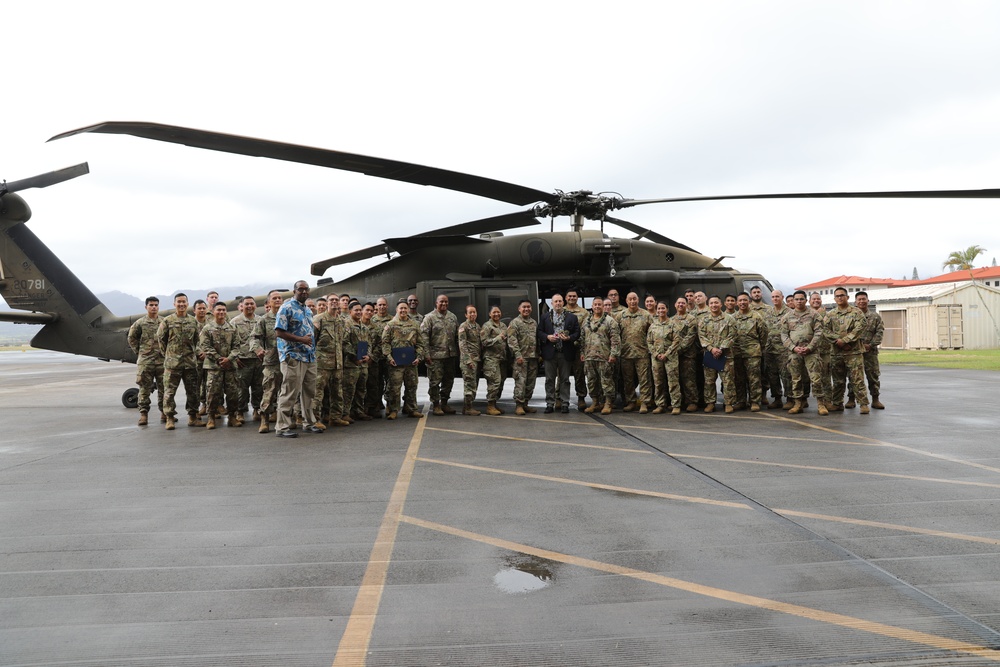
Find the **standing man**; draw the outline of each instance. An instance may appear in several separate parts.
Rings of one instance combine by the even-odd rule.
[[[243,421],[249,408],[253,407],[253,419],[259,422],[263,375],[263,366],[261,360],[255,352],[253,342],[253,330],[260,319],[255,313],[257,304],[252,296],[243,298],[241,313],[232,318],[231,322],[236,332],[236,367],[233,373],[239,389],[238,406],[230,406],[230,412],[235,411],[238,415],[239,420]]]
[[[514,397],[517,407],[514,413],[520,416],[538,411],[527,404],[532,397],[537,377],[538,356],[537,345],[537,322],[531,317],[532,307],[531,301],[523,298],[518,305],[519,316],[513,319],[508,327],[507,340],[513,359]]]
[[[328,310],[313,317],[313,323],[316,335],[315,354],[317,375],[314,402],[312,408],[318,423],[325,428],[329,424],[340,426],[349,426],[350,422],[344,418],[345,412],[343,385],[344,374],[343,345],[346,327],[344,320],[340,316],[340,307],[339,300],[333,299],[328,302]],[[328,398],[329,412],[324,411],[324,398]]]
[[[206,396],[207,376],[204,367],[204,356],[196,344],[196,352],[198,376],[198,396],[199,402],[202,408],[199,412],[199,417],[207,412]],[[210,320],[208,316],[214,304],[218,302],[218,295],[216,292],[212,306],[208,305],[205,300],[199,299],[195,300],[189,310],[193,310],[193,314],[198,326],[198,333],[199,337],[202,330],[208,324]]]
[[[215,429],[217,412],[222,407],[223,393],[229,411],[227,423],[229,427],[238,427],[244,424],[242,416],[238,414],[239,396],[239,385],[235,373],[237,367],[235,354],[237,348],[238,334],[233,324],[227,320],[227,310],[224,302],[218,301],[214,307],[212,320],[201,330],[199,348],[204,356],[204,367],[207,373],[206,398],[208,412],[207,429]]]
[[[721,375],[725,413],[733,413],[736,398],[733,374],[733,359],[731,354],[734,341],[734,325],[732,317],[723,312],[721,299],[714,295],[708,299],[709,316],[704,318],[699,326],[699,338],[706,355],[710,353],[715,359],[720,360],[725,357],[723,369],[720,371],[711,366],[705,365],[704,375],[705,379],[704,398],[706,405],[704,412],[709,413],[714,411],[717,398],[716,378]]]
[[[456,316],[448,310],[449,300],[447,295],[441,294],[436,299],[435,310],[425,316],[420,326],[426,356],[425,360],[429,385],[429,397],[433,406],[433,414],[438,416],[457,412],[447,404],[453,387],[458,351],[458,343],[457,336],[458,324]]]
[[[577,396],[578,410],[583,411],[587,408],[586,398],[588,393],[586,379],[586,371],[584,363],[581,359],[582,337],[582,329],[589,315],[589,311],[578,304],[579,294],[575,289],[567,290],[565,311],[575,315],[581,330],[581,335],[575,345],[575,351],[571,370],[574,380],[574,389]]]
[[[818,414],[828,415],[826,404],[828,398],[825,394],[821,376],[822,370],[822,361],[819,354],[820,342],[823,338],[823,318],[806,306],[806,295],[804,291],[798,290],[793,293],[793,309],[782,319],[781,334],[783,346],[789,351],[789,360],[793,405],[788,414],[800,414],[805,406],[805,378],[809,378],[818,403]]]
[[[279,437],[294,438],[298,435],[292,428],[294,424],[293,409],[297,404],[301,406],[304,423],[309,424],[310,432],[319,433],[326,429],[318,424],[313,409],[316,387],[316,360],[314,342],[315,331],[311,311],[306,305],[309,295],[309,285],[304,279],[294,283],[293,297],[281,305],[276,316],[275,328],[282,378],[281,390],[278,399],[278,416],[276,432]]]
[[[862,337],[866,323],[865,314],[849,304],[847,289],[838,286],[834,293],[836,308],[829,312],[824,334],[833,344],[831,369],[833,389],[832,401],[833,405],[832,411],[843,411],[845,385],[849,382],[856,398],[861,403],[860,414],[866,414],[870,412],[864,374]]]
[[[731,294],[727,294],[724,298],[724,311],[731,316],[735,315],[737,311],[737,297]]]
[[[139,387],[138,404],[140,415],[138,425],[143,426],[148,425],[148,414],[151,402],[150,397],[153,390],[157,391],[158,407],[162,421],[167,421],[163,411],[163,388],[164,358],[156,336],[160,321],[158,317],[159,301],[157,297],[151,296],[145,299],[146,315],[134,322],[128,331],[128,342],[130,347],[137,356],[137,373],[136,382]]]
[[[506,372],[507,350],[506,339],[507,329],[501,321],[502,313],[499,306],[493,306],[489,313],[489,321],[484,324],[481,329],[481,337],[483,353],[483,374],[487,384],[487,415],[494,416],[501,415],[505,412],[496,405],[501,394]]]
[[[863,349],[863,365],[868,384],[868,390],[871,396],[871,407],[877,409],[884,409],[884,405],[879,401],[880,389],[880,368],[878,354],[878,348],[884,337],[884,324],[880,315],[875,311],[869,309],[869,301],[867,293],[863,291],[858,291],[855,297],[855,306],[865,315],[866,323],[861,338]]]
[[[593,301],[593,312],[583,328],[583,336],[584,340],[581,355],[586,365],[589,385],[593,402],[584,412],[593,413],[603,404],[600,414],[612,414],[615,391],[614,377],[612,370],[621,350],[621,340],[618,323],[613,317],[604,312],[604,303],[600,298]]]
[[[464,405],[462,415],[477,416],[481,413],[474,408],[473,404],[477,392],[479,371],[482,359],[482,349],[481,330],[477,322],[477,311],[474,305],[469,304],[466,308],[466,320],[458,327],[458,345],[460,353],[460,364],[463,380]]]
[[[554,405],[558,398],[561,413],[569,413],[569,379],[574,358],[579,356],[576,344],[580,336],[579,324],[575,314],[565,311],[563,298],[559,293],[551,297],[552,309],[543,315],[537,330],[537,335],[542,358],[544,362],[546,402],[545,414],[554,413]]]
[[[696,318],[688,312],[688,298],[678,298],[675,304],[676,314],[671,318],[675,325],[675,334],[680,340],[678,347],[678,364],[682,404],[686,404],[686,412],[697,412],[700,394],[698,388],[698,369],[701,365],[700,353],[700,344],[698,340],[698,330]],[[681,406],[677,404],[673,405],[674,409]],[[692,301],[695,293],[691,292]]]
[[[389,368],[388,360],[382,355],[381,348],[382,333],[386,324],[393,318],[388,313],[388,303],[386,297],[379,297],[375,303],[375,312],[370,321],[370,342],[374,353],[370,364],[366,392],[365,411],[371,418],[382,418],[383,398],[386,394],[389,375]]]
[[[414,294],[412,294],[407,297],[406,302],[408,306],[409,315],[409,319],[415,321],[418,325],[422,324],[424,316],[419,311],[419,298]]]
[[[754,286],[749,290],[750,302],[750,309],[753,311],[764,311],[767,307],[763,300],[763,292],[761,286]]]
[[[765,320],[768,326],[768,341],[764,364],[769,377],[767,383],[771,390],[773,401],[767,406],[772,409],[784,408],[789,410],[794,406],[790,396],[791,388],[791,380],[788,368],[788,354],[781,341],[781,320],[789,311],[785,303],[783,293],[779,290],[774,290],[771,294],[773,307],[765,309]],[[787,404],[782,404],[782,393],[783,387]]]
[[[268,294],[266,303],[267,307],[265,315],[257,319],[253,333],[253,349],[262,365],[262,386],[260,408],[261,419],[258,433],[269,433],[269,421],[276,419],[277,399],[282,380],[275,329],[276,315],[282,304],[283,299],[279,290],[271,290]]]
[[[352,301],[349,305],[349,314],[350,318],[347,322],[343,342],[343,398],[345,418],[367,421],[372,418],[364,414],[363,409],[367,384],[367,374],[371,359],[370,327],[364,320],[364,307],[357,301]],[[358,349],[360,344],[367,348],[364,355],[359,356]],[[370,312],[375,312],[373,306]]]
[[[409,317],[409,308],[406,302],[400,301],[397,305],[396,316],[386,324],[382,336],[382,354],[388,361],[390,368],[390,374],[387,392],[387,419],[396,420],[400,402],[400,389],[404,388],[403,409],[410,418],[424,418],[423,414],[417,411],[416,398],[418,364],[426,354],[419,325]],[[413,355],[412,363],[402,366],[398,365],[393,353],[394,349],[402,356],[401,350]]]
[[[763,401],[761,377],[761,359],[767,344],[768,332],[763,316],[750,309],[750,296],[745,292],[741,292],[737,297],[737,311],[733,318],[735,336],[733,353],[734,359],[736,402],[736,409],[748,403],[752,412],[759,412]]]
[[[186,294],[178,293],[174,299],[174,313],[162,319],[157,330],[157,339],[164,357],[164,410],[166,417],[166,430],[174,430],[176,426],[176,414],[175,393],[183,381],[186,397],[186,409],[189,417],[188,426],[205,426],[198,417],[198,362],[196,349],[198,344],[199,326],[194,317],[188,314],[188,302]]]
[[[627,308],[620,303],[620,295],[618,289],[613,288],[608,291],[607,298],[611,303],[611,309],[605,313],[613,316],[617,320],[618,318]]]
[[[206,296],[207,306],[207,310],[214,313],[214,308],[215,304],[219,302],[220,297],[218,292],[214,290],[208,292]]]
[[[831,373],[831,360],[832,344],[824,334],[820,338],[817,348],[817,354],[821,363],[820,380],[822,388],[822,395],[826,397],[825,406],[828,411],[832,408],[831,400],[833,395]],[[813,292],[810,296],[809,302],[810,308],[816,316],[818,325],[824,333],[827,329],[828,314],[822,302],[822,296],[817,292]]]
[[[639,301],[637,293],[631,292],[626,296],[627,309],[618,316],[621,340],[621,365],[623,380],[623,394],[625,398],[624,412],[632,412],[638,407],[640,414],[646,414],[653,406],[653,392],[647,334],[652,321],[647,311],[639,309]],[[634,394],[638,385],[639,397],[637,402]]]

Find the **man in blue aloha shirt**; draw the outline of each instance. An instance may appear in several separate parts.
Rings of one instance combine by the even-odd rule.
[[[279,437],[298,437],[292,429],[294,424],[293,409],[298,402],[302,407],[303,422],[311,432],[318,433],[324,430],[318,424],[312,407],[316,389],[315,333],[312,318],[312,313],[305,304],[309,296],[309,284],[302,279],[294,284],[293,297],[282,304],[276,316],[275,327],[277,346],[283,379],[278,401],[278,412],[276,432]]]

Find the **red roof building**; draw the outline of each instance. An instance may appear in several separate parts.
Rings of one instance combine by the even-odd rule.
[[[818,292],[822,295],[833,294],[834,290],[843,286],[849,293],[894,287],[908,286],[920,281],[854,276],[842,275],[796,288],[808,292]]]

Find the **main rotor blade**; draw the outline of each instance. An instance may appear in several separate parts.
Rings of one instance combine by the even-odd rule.
[[[556,201],[553,194],[518,185],[463,173],[381,158],[247,137],[161,124],[142,122],[106,122],[55,135],[49,141],[87,132],[128,135],[194,147],[257,157],[263,157],[362,173],[372,176],[459,191],[513,204],[524,205],[542,201],[551,202]]]
[[[532,208],[519,212],[492,217],[441,228],[404,238],[408,239],[462,236],[486,233],[541,224],[534,216]],[[386,239],[383,243],[311,264],[312,275],[322,276],[329,267],[355,262],[388,253],[396,249],[393,242],[400,239]]]
[[[815,198],[974,198],[1000,198],[1000,189],[983,189],[979,190],[932,190],[910,191],[854,192],[798,193],[710,196],[653,199],[643,200],[625,199],[620,201],[615,208],[626,208],[644,204],[695,201],[726,200],[770,199]]]
[[[649,229],[627,221],[607,216],[604,217],[605,221],[610,222],[639,235],[640,237],[649,239],[653,242],[671,246],[697,253],[698,251]]]
[[[10,193],[31,188],[43,188],[69,180],[89,173],[89,168],[88,163],[82,163],[73,166],[20,180],[10,182],[0,185],[0,189],[5,193]]]

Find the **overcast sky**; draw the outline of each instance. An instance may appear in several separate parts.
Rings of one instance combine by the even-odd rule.
[[[13,180],[88,160],[92,174],[58,186],[23,193],[34,211],[30,226],[95,293],[117,289],[140,297],[190,287],[269,282],[282,286],[308,274],[309,263],[391,238],[512,211],[517,207],[483,198],[339,171],[224,154],[122,136],[83,135],[45,144],[54,134],[103,121],[141,119],[391,158],[486,176],[540,189],[615,191],[632,198],[780,192],[1000,188],[1000,2],[968,2],[521,2],[503,3],[435,2],[325,3],[22,3],[4,15],[5,78],[0,178]],[[896,278],[937,275],[948,253],[975,244],[988,248],[982,266],[1000,254],[1000,200],[789,200],[667,204],[634,208],[620,215],[706,253],[790,287],[845,273]],[[340,280],[365,265],[333,267],[327,274]],[[632,236],[610,225],[612,235]]]

